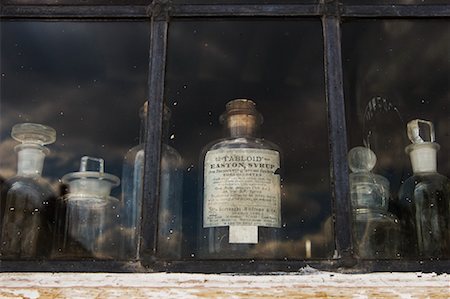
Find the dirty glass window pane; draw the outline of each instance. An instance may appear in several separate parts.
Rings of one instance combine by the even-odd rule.
[[[448,84],[450,79],[449,52],[450,25],[448,20],[368,20],[343,23],[343,53],[349,148],[367,145],[377,157],[376,164],[370,174],[368,151],[363,149],[358,161],[353,161],[360,170],[353,173],[352,202],[361,210],[358,215],[360,237],[359,256],[366,258],[410,258],[441,259],[450,257],[449,222],[449,187],[447,179],[450,175],[449,102]],[[424,160],[424,155],[418,152],[419,148],[425,148],[430,155],[436,154],[437,146],[431,143],[430,123],[415,120],[425,120],[434,124],[435,142],[441,146],[437,153],[437,172],[433,165],[436,160],[432,155],[429,162]],[[412,155],[419,153],[412,161],[406,151]],[[417,145],[423,140],[429,144]],[[415,130],[419,135],[414,138]],[[407,132],[407,123],[411,128]]]
[[[334,250],[332,227],[329,159],[326,108],[324,88],[323,42],[320,20],[275,20],[259,19],[255,21],[228,21],[216,20],[194,21],[175,21],[170,25],[165,104],[171,112],[171,119],[166,121],[166,143],[180,154],[183,175],[182,190],[182,256],[190,259],[285,258],[330,258]],[[216,191],[209,191],[209,199],[215,196],[221,200],[236,201],[236,192],[254,194],[240,198],[246,203],[229,205],[225,203],[212,203],[202,217],[203,180]],[[243,170],[238,178],[235,166],[226,157],[244,157],[256,168],[251,171],[258,179],[253,179],[247,170]],[[256,103],[256,111],[250,101],[236,101],[227,108],[231,109],[225,118],[228,130],[223,129],[219,119],[229,101],[235,99],[250,99]],[[205,154],[209,169],[229,167],[231,182],[222,171],[202,173]],[[281,177],[281,219],[276,219],[279,211],[275,194],[280,187],[276,182],[279,173]],[[256,139],[259,123],[258,111],[265,118],[260,128],[260,139]],[[230,135],[239,139],[234,142],[229,139],[217,145],[217,140]],[[261,158],[266,162],[267,171],[261,170]],[[204,219],[212,229],[202,229]],[[278,170],[278,154],[281,158],[281,166]],[[247,148],[247,152],[240,152],[238,148]],[[161,194],[161,201],[170,200]],[[248,137],[240,140],[241,133]]]
[[[80,258],[113,259],[129,259],[120,253],[127,230],[123,230],[123,219],[121,186],[116,186],[122,174],[123,159],[129,148],[138,143],[139,135],[139,108],[147,98],[147,87],[149,32],[148,23],[140,22],[8,22],[1,22],[1,47],[0,174],[2,183],[1,210],[1,259],[76,259]],[[42,176],[39,163],[44,158]],[[14,139],[10,136],[14,127]]]

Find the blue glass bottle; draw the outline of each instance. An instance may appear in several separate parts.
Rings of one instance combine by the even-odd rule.
[[[402,247],[403,255],[408,258],[450,258],[450,183],[448,178],[437,172],[437,152],[440,147],[435,141],[433,124],[428,121],[416,119],[408,122],[407,129],[408,136],[412,143],[404,149],[410,157],[413,171],[413,175],[404,182],[399,191],[398,214],[402,227]],[[430,141],[425,141],[422,133],[428,133]],[[428,126],[428,132],[423,132],[423,126]]]
[[[53,143],[56,139],[56,133],[53,128],[39,124],[29,123],[24,123],[13,126],[11,136],[22,143],[15,147],[18,157],[17,172],[16,176],[6,181],[2,187],[1,198],[1,206],[3,210],[1,222],[0,254],[2,259],[31,259],[48,257],[51,251],[54,226],[55,202],[56,196],[54,191],[47,181],[41,177],[45,157],[50,152],[44,145]]]
[[[171,111],[164,105],[163,124],[163,139],[161,147],[160,198],[158,208],[157,254],[159,258],[166,259],[178,259],[181,257],[182,222],[182,203],[181,199],[182,181],[182,159],[179,153],[175,149],[168,145],[168,131]],[[138,259],[141,242],[139,238],[141,229],[142,215],[143,185],[145,156],[144,155],[145,137],[147,133],[147,112],[148,102],[141,108],[140,115],[141,122],[140,131],[140,141],[138,145],[129,150],[124,159],[122,178],[122,189],[123,203],[122,218],[123,220],[121,229],[124,236],[124,241],[122,251],[122,256],[127,259],[131,258]]]

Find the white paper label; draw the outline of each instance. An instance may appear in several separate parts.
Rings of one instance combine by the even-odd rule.
[[[230,226],[230,242],[239,240],[235,243],[255,243],[255,237],[257,242],[257,226],[272,227],[280,227],[281,222],[280,195],[280,176],[275,173],[280,167],[280,159],[278,151],[262,149],[239,148],[237,149],[220,149],[209,151],[206,155],[204,169],[204,214],[203,223],[204,227],[211,227]],[[240,230],[239,227],[255,227]]]
[[[229,243],[248,243],[257,244],[258,242],[258,226],[230,226],[229,229]]]

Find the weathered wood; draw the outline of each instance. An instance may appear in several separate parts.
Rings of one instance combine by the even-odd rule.
[[[320,272],[309,268],[297,274],[252,276],[246,275],[169,274],[165,273],[141,274],[104,274],[70,273],[3,273],[0,277],[0,298],[142,298],[218,298],[238,297],[243,298],[356,298],[448,298],[450,294],[450,274],[397,273],[341,274],[326,272]]]

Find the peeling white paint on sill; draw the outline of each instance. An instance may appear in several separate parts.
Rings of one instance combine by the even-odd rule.
[[[91,288],[100,287],[181,287],[191,288],[202,287],[237,289],[248,287],[257,288],[269,288],[291,286],[300,287],[304,286],[315,287],[325,286],[330,287],[349,287],[353,288],[368,287],[399,287],[403,286],[412,287],[450,287],[450,274],[444,274],[439,275],[432,273],[427,274],[421,273],[381,273],[359,274],[343,274],[319,271],[315,274],[303,275],[294,274],[276,275],[261,275],[203,274],[169,273],[128,273],[124,274],[100,273],[1,273],[0,278],[0,287],[13,288],[17,287],[21,288],[44,287],[54,288],[79,287]]]

